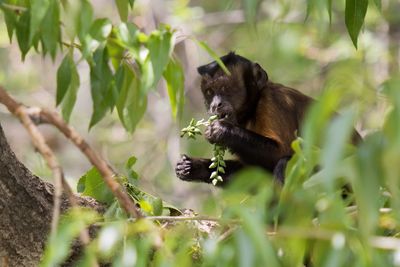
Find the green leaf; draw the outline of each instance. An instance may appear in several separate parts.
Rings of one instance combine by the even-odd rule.
[[[77,71],[76,65],[73,60],[73,50],[70,50],[63,60],[57,72],[57,86],[56,103],[57,107],[62,102],[62,114],[65,121],[68,122],[73,108],[75,104],[78,90],[80,85],[79,75]]]
[[[79,11],[78,16],[76,19],[76,32],[77,32],[80,39],[82,41],[84,40],[91,27],[93,20],[93,8],[91,4],[86,0],[79,0],[81,1],[80,12]]]
[[[161,198],[158,197],[154,199],[152,203],[153,215],[157,216],[162,215],[163,209],[163,202]]]
[[[306,9],[305,22],[309,17],[314,8],[315,2],[314,4],[314,0],[307,0],[306,3]]]
[[[239,252],[237,256],[238,258],[238,266],[255,266],[255,259],[256,255],[255,254],[254,245],[251,241],[250,239],[240,227],[234,234],[235,242],[237,247],[237,251]]]
[[[170,60],[163,74],[163,76],[167,84],[168,95],[169,97],[172,114],[175,118],[180,114],[183,109],[184,101],[184,74],[181,66],[178,61]]]
[[[242,2],[244,7],[244,11],[246,19],[249,23],[254,24],[255,24],[257,14],[260,1],[261,0],[245,0],[243,1]]]
[[[136,184],[135,183],[138,179],[139,178],[138,174],[134,171],[133,166],[136,163],[137,159],[136,157],[132,156],[126,161],[125,165],[125,169],[127,173],[128,182],[132,184]]]
[[[122,21],[125,22],[127,21],[128,17],[130,2],[129,4],[128,0],[115,0],[117,6],[118,12]]]
[[[84,253],[75,266],[78,267],[84,267],[95,266],[97,265],[96,248],[95,246],[87,246],[84,251]]]
[[[46,14],[43,20],[41,27],[42,32],[41,36],[44,47],[45,50],[50,52],[50,54],[54,61],[56,54],[57,50],[57,46],[61,38],[60,23],[60,15],[59,4],[58,0],[52,0]]]
[[[374,2],[379,11],[383,10],[382,9],[382,5],[381,0],[374,0]]]
[[[30,13],[30,17],[31,19],[30,23],[29,42],[32,42],[34,35],[38,32],[41,25],[50,6],[50,0],[31,0]],[[52,25],[48,25],[48,27],[57,27],[59,23]]]
[[[108,204],[112,203],[114,197],[111,191],[107,186],[98,170],[94,166],[86,173],[81,177],[78,183],[80,189],[85,188],[82,192],[83,195],[89,196],[94,198],[100,202]]]
[[[358,213],[358,217],[360,221],[359,228],[361,234],[366,240],[371,234],[375,233],[379,223],[379,211],[380,201],[378,197],[373,197],[380,195],[379,191],[384,185],[383,177],[385,177],[382,166],[383,153],[385,148],[384,143],[384,139],[381,133],[377,132],[369,135],[360,146],[357,152],[356,165],[358,168],[358,174],[352,184],[352,186],[356,199]]]
[[[65,260],[70,253],[70,249],[72,245],[73,240],[78,236],[81,231],[91,224],[99,220],[99,216],[93,211],[87,209],[77,208],[71,208],[66,214],[62,216],[60,222],[57,233],[55,235],[51,235],[45,249],[44,254],[41,261],[40,266],[60,266]]]
[[[353,130],[353,126],[355,115],[352,110],[348,110],[342,115],[335,118],[329,125],[327,131],[323,149],[321,151],[321,161],[323,168],[325,168],[326,181],[325,185],[329,189],[333,189],[333,185],[334,179],[337,175],[337,171],[341,168],[341,164],[344,154],[346,144],[349,140]]]
[[[246,209],[234,209],[243,221],[242,224],[244,232],[248,235],[254,246],[256,255],[260,255],[264,266],[268,263],[268,265],[273,266],[280,266],[278,258],[273,246],[269,241],[266,235],[261,234],[259,233],[263,233],[265,227],[261,221],[257,217],[250,213],[250,211]]]
[[[110,34],[112,30],[112,25],[111,21],[107,18],[101,18],[103,19],[99,19],[95,20],[91,26],[90,31],[90,35],[95,39],[99,41],[105,41]]]
[[[19,47],[22,54],[22,59],[23,61],[31,46],[31,43],[29,39],[30,33],[30,15],[29,11],[25,11],[20,17],[17,24],[16,29],[16,34]]]
[[[130,7],[133,8],[134,2],[134,0],[128,0]]]
[[[333,175],[329,174],[326,173],[330,171],[330,169],[323,168],[321,170],[314,174],[302,184],[304,188],[309,188],[325,184],[325,185],[334,182],[330,180],[327,179]],[[341,167],[334,171],[337,177],[346,177],[349,179],[355,177],[355,158],[353,155],[342,160],[338,163]]]
[[[133,49],[135,50],[130,52],[134,53],[137,49],[137,51],[139,50],[139,46],[140,44],[138,40],[138,35],[140,32],[136,25],[132,23],[126,22],[128,23],[122,23],[115,29],[117,37],[117,39],[120,39],[123,43],[124,45]]]
[[[332,0],[327,0],[327,9],[329,17],[329,23],[332,24]]]
[[[142,210],[148,214],[152,214],[153,212],[153,207],[147,200],[143,199],[141,200],[138,201],[138,202],[140,206],[141,210]]]
[[[108,57],[107,50],[102,46],[97,49],[93,55],[93,59],[94,63],[90,67],[90,71],[91,91],[93,103],[93,113],[91,119],[89,128],[93,127],[96,124],[105,116],[107,110],[112,108],[114,105],[114,99],[109,95],[112,94],[112,73],[110,68],[108,64]]]
[[[150,60],[152,64],[154,75],[154,79],[153,86],[156,86],[169,61],[172,50],[173,45],[172,32],[167,30],[159,31],[157,30],[152,33],[148,39],[147,46],[149,50],[150,56]]]
[[[68,89],[71,82],[71,75],[72,77],[71,70],[71,55],[67,54],[64,58],[58,69],[57,74],[57,86],[56,99],[56,103],[57,107],[60,104],[64,97]]]
[[[5,8],[1,8],[3,12],[4,16],[5,24],[6,22],[7,31],[10,42],[12,41],[12,39],[13,33],[17,25],[17,17],[16,13],[9,10]]]
[[[71,60],[71,66],[70,64],[71,72],[71,80],[68,89],[62,102],[62,113],[63,117],[66,122],[69,122],[70,116],[73,108],[76,102],[77,94],[80,84],[80,80],[78,72],[75,64],[72,60],[72,57]]]
[[[116,86],[119,92],[119,96],[116,104],[119,117],[124,126],[127,131],[132,132],[134,131],[137,124],[143,116],[147,106],[147,101],[146,97],[143,97],[140,91],[139,83],[134,72],[127,65],[123,64],[118,70],[115,78],[116,80]]]
[[[80,193],[84,192],[85,189],[86,177],[85,175],[83,176],[78,180],[77,187],[77,192]]]
[[[134,156],[131,157],[126,161],[125,166],[126,169],[131,169],[136,162],[137,162],[137,158]]]
[[[230,73],[226,66],[225,65],[220,59],[220,58],[205,42],[194,39],[196,43],[210,55],[217,63],[225,73],[230,75]]]
[[[367,10],[368,6],[368,0],[346,0],[345,15],[345,23],[350,36],[355,47],[357,48],[357,44],[358,36],[362,27]]]
[[[87,34],[92,24],[93,18],[93,9],[90,3],[86,0],[70,0],[62,2],[65,11],[64,11],[67,15],[63,17],[63,24],[69,40],[73,41],[77,35],[83,46],[87,45],[87,40],[84,40],[88,37]]]
[[[148,55],[144,58],[140,58],[142,57],[137,58],[138,60],[139,65],[140,69],[139,90],[141,97],[145,97],[150,89],[154,87],[154,77],[153,66],[151,63],[150,58]]]

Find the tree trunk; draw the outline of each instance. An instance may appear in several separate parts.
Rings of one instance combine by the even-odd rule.
[[[34,175],[18,160],[8,144],[0,124],[0,267],[13,266],[37,266],[40,260],[50,229],[53,204],[53,186]],[[89,206],[97,210],[101,210],[103,206],[92,199],[79,197],[78,201],[80,205]],[[65,196],[62,200],[62,212],[66,210],[69,205]]]

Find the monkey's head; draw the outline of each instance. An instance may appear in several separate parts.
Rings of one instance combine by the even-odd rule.
[[[201,89],[205,100],[205,104],[209,114],[214,115],[227,120],[235,124],[240,124],[245,123],[247,119],[255,109],[259,96],[260,91],[266,87],[268,80],[268,75],[260,66],[260,65],[234,53],[230,53],[220,58],[230,72],[230,75],[225,73],[220,67],[216,61],[210,63],[197,68],[198,72],[201,76]]]

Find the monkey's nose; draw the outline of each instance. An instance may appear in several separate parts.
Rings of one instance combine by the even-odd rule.
[[[214,113],[221,109],[222,107],[222,102],[215,102],[211,104],[211,112]]]

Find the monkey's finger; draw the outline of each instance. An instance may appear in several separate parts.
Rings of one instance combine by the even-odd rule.
[[[181,159],[183,160],[187,160],[191,158],[189,157],[185,154],[181,154]]]

